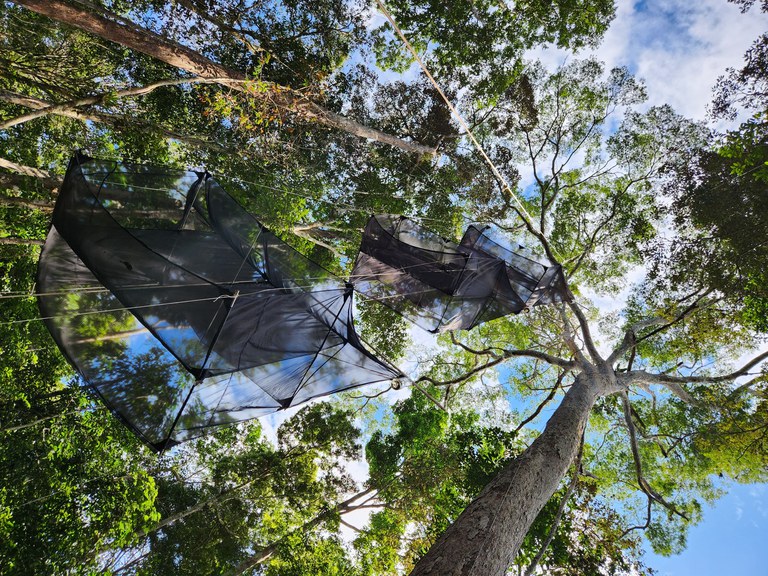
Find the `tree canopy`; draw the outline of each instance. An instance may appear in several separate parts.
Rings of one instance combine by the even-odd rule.
[[[355,575],[414,574],[647,574],[642,542],[667,555],[684,550],[687,530],[735,482],[765,482],[768,471],[766,392],[766,230],[765,37],[754,43],[743,70],[724,72],[711,112],[721,115],[746,104],[752,117],[721,135],[665,106],[647,106],[644,82],[624,68],[608,69],[594,58],[572,58],[555,69],[524,59],[525,50],[547,43],[570,49],[597,44],[613,17],[614,4],[597,0],[552,3],[458,2],[451,3],[221,0],[127,1],[20,0],[0,6],[0,253],[2,332],[0,408],[0,561],[8,573]],[[496,241],[546,265],[561,265],[574,299],[433,338],[377,302],[360,300],[354,317],[364,338],[411,376],[404,386],[364,388],[298,409],[281,420],[258,420],[223,428],[155,457],[86,390],[45,329],[36,306],[35,266],[68,158],[76,147],[103,158],[211,171],[242,204],[292,247],[343,277],[351,271],[366,221],[372,213],[404,215],[454,242],[470,222],[490,223]],[[135,325],[128,313],[82,317],[77,332],[96,348],[116,345],[106,334]],[[380,12],[385,7],[471,130],[475,145],[432,82],[421,73],[401,74],[413,59]],[[110,367],[115,376],[138,388],[164,373],[148,349],[139,366],[118,362]]]

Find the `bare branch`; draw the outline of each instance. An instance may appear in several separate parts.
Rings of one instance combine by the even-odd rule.
[[[710,289],[699,295],[694,301],[694,302],[687,307],[676,317],[671,321],[663,325],[640,338],[638,342],[642,341],[651,337],[673,325],[681,321],[692,312],[703,307],[698,304],[714,290]],[[707,306],[713,305],[721,299],[717,299],[708,303]],[[689,298],[691,296],[687,296],[684,300]]]
[[[361,533],[362,531],[358,528],[349,523],[342,518],[339,518],[339,522],[343,525],[357,533]]]
[[[634,423],[631,414],[631,406],[626,392],[622,392],[621,395],[623,406],[625,419],[629,433],[631,449],[634,461],[637,480],[640,488],[648,497],[661,504],[673,513],[688,521],[688,516],[681,512],[672,504],[666,501],[661,495],[656,492],[644,478]]]
[[[54,205],[53,200],[27,200],[21,197],[7,196],[4,194],[0,194],[0,205],[7,206],[11,206],[33,210],[37,210],[45,212],[49,212],[53,210]]]
[[[500,348],[491,347],[480,350],[474,349],[461,342],[456,339],[455,331],[451,330],[449,332],[452,343],[457,346],[468,352],[478,356],[483,355],[487,355],[496,358],[500,356],[499,352],[504,352],[504,350]]]
[[[361,508],[363,506],[353,506],[352,503],[361,497],[374,491],[374,488],[369,488],[361,492],[336,505],[321,512],[301,526],[296,528],[275,542],[262,547],[255,550],[250,557],[240,563],[230,574],[237,576],[266,561],[276,552],[280,544],[292,536],[298,533],[304,533],[313,528],[319,524],[334,513],[343,514],[352,510]]]
[[[0,237],[0,245],[27,245],[40,246],[44,245],[44,240],[34,239],[29,239],[14,237]]]
[[[768,377],[764,372],[734,389],[728,396],[729,400],[735,399],[743,393],[747,392],[758,397],[764,398],[765,394],[752,390],[752,387],[758,384],[766,382]]]
[[[209,59],[199,52],[164,37],[100,6],[89,5],[90,10],[85,10],[62,0],[16,0],[16,3],[36,12],[148,55],[188,73],[205,78],[227,79],[218,83],[243,92],[248,89],[242,84],[247,75],[237,70],[233,70]],[[288,87],[271,83],[263,83],[267,91],[251,94],[255,97],[268,98],[279,106],[308,120],[364,138],[370,139],[399,148],[404,151],[421,155],[432,156],[436,153],[434,148],[405,140],[369,127],[324,108],[308,99],[301,93]]]
[[[0,123],[0,130],[7,129],[31,120],[51,114],[61,114],[72,111],[80,107],[99,104],[103,104],[107,98],[120,99],[148,94],[159,88],[184,84],[205,83],[217,83],[224,79],[216,78],[197,78],[172,79],[160,81],[140,87],[134,87],[114,92],[108,92],[59,104],[50,104],[38,99],[5,91],[0,91],[0,97],[4,100],[37,110]]]
[[[635,347],[637,340],[637,333],[644,328],[666,323],[665,319],[658,317],[653,317],[637,322],[628,328],[621,343],[615,348],[606,361],[609,365],[613,365],[617,361],[629,350]]]
[[[308,230],[303,230],[299,228],[293,228],[293,233],[297,236],[305,239],[331,252],[336,258],[340,259],[345,256],[338,250],[338,248],[318,238]]]
[[[505,359],[503,358],[498,358],[475,367],[458,377],[444,381],[438,381],[428,376],[422,376],[415,381],[414,385],[420,382],[428,382],[435,386],[448,386],[465,382],[470,379],[474,375],[499,364]]]
[[[586,367],[590,365],[590,364],[575,341],[573,333],[573,330],[565,312],[564,304],[558,307],[563,327],[563,334],[564,340],[579,366]]]
[[[425,389],[419,386],[418,382],[414,382],[413,386],[423,394],[437,407],[443,411],[447,413],[449,412],[444,405],[433,396]]]
[[[63,180],[52,175],[48,171],[33,167],[18,164],[5,158],[0,158],[0,168],[25,176],[41,179],[46,187],[59,188]]]
[[[0,99],[14,103],[24,102],[24,105],[38,110],[38,112],[19,117],[13,120],[24,121],[49,114],[54,114],[85,122],[92,122],[115,126],[121,124],[141,124],[152,130],[157,131],[166,137],[200,147],[209,147],[223,151],[227,149],[216,142],[199,136],[178,133],[167,129],[156,123],[149,125],[132,117],[99,111],[81,111],[76,108],[65,105],[52,105],[46,101],[31,97],[23,96],[7,91],[0,91]]]
[[[671,376],[664,374],[654,374],[639,370],[629,372],[624,376],[628,377],[628,383],[640,382],[664,384],[707,383],[717,383],[730,381],[747,374],[749,370],[759,364],[768,357],[768,350],[755,357],[737,370],[728,374],[716,376]]]
[[[597,350],[593,340],[588,322],[580,306],[575,301],[571,300],[568,305],[574,313],[579,323],[584,343],[591,357],[594,362],[602,362],[602,359]]]
[[[621,540],[630,533],[635,530],[644,530],[648,528],[650,524],[652,517],[652,498],[646,495],[647,497],[647,507],[646,520],[644,524],[640,525],[636,525],[631,527],[627,529],[620,535],[619,540]]]
[[[514,357],[526,357],[544,361],[548,363],[568,370],[572,370],[578,367],[577,363],[571,360],[567,360],[547,353],[529,349],[521,350],[513,350],[504,351],[504,358],[506,359]]]
[[[545,399],[539,404],[532,414],[522,421],[520,423],[514,430],[515,433],[519,432],[523,427],[535,419],[543,409],[554,397],[561,384],[566,372],[561,372],[558,376],[556,382]]]

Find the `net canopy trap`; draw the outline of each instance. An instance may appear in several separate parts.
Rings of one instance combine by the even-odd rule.
[[[527,310],[534,306],[563,301],[568,293],[562,269],[559,265],[547,267],[493,241],[486,233],[487,228],[469,227],[458,244],[423,228],[416,223],[402,216],[378,215],[370,218],[365,228],[359,254],[351,278],[356,290],[367,297],[387,305],[416,324],[433,333],[455,330],[468,330],[486,321]]]
[[[159,451],[214,427],[254,418],[335,392],[402,377],[401,372],[367,348],[356,333],[352,318],[352,286],[294,250],[244,210],[209,174],[100,160],[78,155],[71,161],[53,213],[53,224],[40,257],[38,272],[39,306],[54,340],[88,385],[116,415],[153,449]]]

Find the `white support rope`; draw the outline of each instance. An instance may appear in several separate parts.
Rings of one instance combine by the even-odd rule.
[[[216,301],[222,299],[231,299],[236,297],[232,295],[220,295],[220,296],[169,302],[114,308],[109,309],[91,310],[80,312],[75,312],[67,314],[16,320],[0,322],[1,326],[19,324],[42,320],[60,319],[110,312],[128,311],[162,306],[166,306],[209,301]]]

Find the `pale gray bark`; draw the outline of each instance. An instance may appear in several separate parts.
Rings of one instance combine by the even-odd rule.
[[[45,186],[49,186],[52,188],[57,188],[62,184],[62,179],[52,176],[48,171],[28,166],[18,164],[5,158],[0,158],[0,168],[5,169],[9,171],[23,176],[27,176],[40,179],[44,184]]]
[[[67,104],[55,105],[40,99],[0,90],[0,99],[36,110],[36,112],[14,118],[5,123],[0,124],[0,130],[31,120],[48,115],[57,115],[70,118],[84,122],[93,122],[115,127],[123,125],[143,126],[146,130],[158,132],[169,138],[183,142],[193,146],[211,148],[224,151],[227,150],[216,142],[199,136],[179,133],[165,128],[157,123],[149,124],[127,115],[113,114],[100,111],[81,111],[76,106],[86,106],[92,98],[85,98],[75,102],[85,102],[85,104]],[[141,88],[124,92],[132,92],[134,96],[141,92]],[[169,85],[167,82],[161,85]]]
[[[574,468],[571,480],[561,500],[553,520],[550,526],[548,534],[536,555],[525,571],[524,576],[534,576],[536,570],[541,560],[555,537],[567,505],[577,486],[579,477],[583,450],[584,437],[582,436],[581,444],[578,455],[574,464]]]
[[[14,0],[17,4],[56,20],[153,57],[170,65],[200,77],[216,79],[218,83],[236,90],[246,90],[247,77],[242,73],[222,66],[190,48],[169,40],[128,20],[101,8],[99,13],[88,11],[61,0]],[[363,125],[326,109],[288,88],[274,84],[265,96],[277,105],[323,125],[350,133],[356,136],[396,147],[407,152],[422,155],[433,155],[436,149],[408,141]]]

